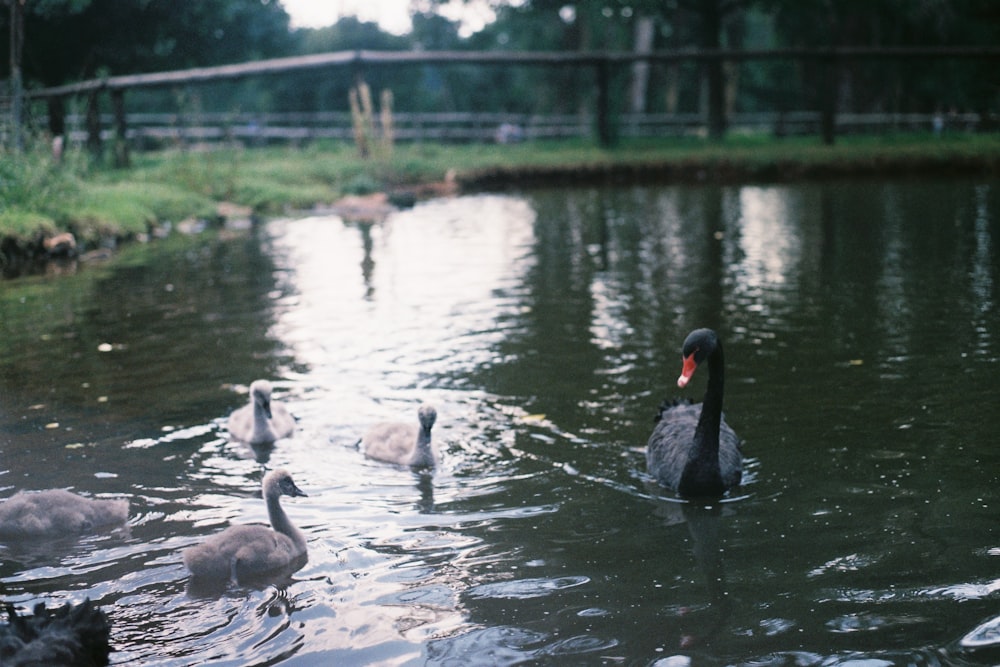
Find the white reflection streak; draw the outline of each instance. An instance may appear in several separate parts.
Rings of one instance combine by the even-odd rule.
[[[635,287],[635,298],[636,302],[657,303],[660,293],[684,282],[684,278],[688,269],[688,255],[685,251],[681,222],[683,215],[678,205],[676,189],[667,189],[657,196],[651,207],[654,213],[642,229],[638,249],[639,258],[638,269],[641,273],[641,279]],[[673,317],[676,322],[685,320],[687,306],[683,300],[678,299]],[[647,341],[651,346],[659,344],[659,341]]]
[[[976,209],[974,223],[975,247],[971,277],[971,287],[978,313],[976,320],[977,349],[981,354],[989,350],[990,334],[985,318],[992,312],[994,302],[992,297],[994,285],[993,266],[992,258],[993,254],[989,215],[987,202],[988,186],[980,185],[975,188]]]
[[[533,234],[534,211],[522,200],[509,197],[481,196],[432,201],[393,215],[371,228],[370,257],[366,257],[361,227],[345,224],[338,217],[312,218],[288,222],[280,230],[276,242],[284,251],[276,260],[287,273],[290,288],[294,295],[290,306],[276,313],[275,335],[292,349],[297,362],[316,368],[326,368],[340,376],[357,370],[357,381],[412,386],[418,373],[427,372],[426,362],[449,356],[457,337],[476,332],[486,335],[496,330],[496,319],[516,304],[498,299],[497,291],[513,284]]]
[[[896,190],[886,189],[883,199],[885,251],[882,260],[882,273],[878,280],[877,293],[879,312],[876,320],[885,330],[885,336],[892,346],[893,353],[903,354],[912,347],[909,341],[911,330],[910,323],[910,308],[906,293],[906,277],[904,267],[905,244],[902,234],[902,222],[899,211],[903,210]]]
[[[603,350],[618,349],[633,334],[633,330],[625,318],[624,296],[610,284],[605,275],[597,274],[591,282],[590,289],[593,308],[590,327],[591,339],[594,345]]]
[[[791,221],[785,194],[780,189],[749,186],[740,189],[740,242],[744,258],[738,269],[741,286],[754,294],[789,282],[789,276],[802,254],[801,241]]]

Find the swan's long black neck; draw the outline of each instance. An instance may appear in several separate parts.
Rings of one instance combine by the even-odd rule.
[[[709,377],[695,436],[696,440],[701,443],[703,451],[714,453],[718,452],[724,388],[724,356],[721,342],[717,342],[714,350],[707,359]]]

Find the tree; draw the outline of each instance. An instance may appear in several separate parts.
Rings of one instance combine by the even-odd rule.
[[[171,0],[28,0],[25,6],[24,74],[26,80],[50,86],[87,78],[103,73],[114,75],[165,70],[243,61],[288,54],[292,45],[288,15],[277,0],[214,0],[210,2],[175,2]]]

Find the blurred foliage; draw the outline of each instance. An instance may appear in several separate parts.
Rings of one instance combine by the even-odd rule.
[[[411,33],[396,36],[350,16],[324,29],[293,29],[280,0],[28,0],[25,5],[25,30],[22,69],[27,88],[52,86],[103,76],[162,71],[343,50],[570,51],[632,51],[642,26],[653,25],[651,49],[833,47],[994,46],[1000,43],[1000,1],[985,0],[601,0],[574,3],[563,0],[487,0],[497,17],[476,33],[466,35],[461,24],[436,13],[446,0],[413,1]],[[22,241],[70,228],[87,244],[107,235],[132,235],[186,216],[212,218],[217,201],[232,201],[266,214],[330,203],[345,193],[364,193],[443,178],[445,173],[555,166],[584,167],[620,162],[689,160],[702,166],[735,162],[766,176],[782,162],[860,165],[911,157],[916,160],[993,162],[1000,151],[992,137],[964,137],[945,132],[943,137],[920,137],[897,146],[887,137],[864,143],[845,137],[835,149],[817,147],[814,140],[752,141],[735,136],[711,147],[697,140],[624,142],[610,153],[589,143],[569,141],[497,147],[410,144],[365,162],[346,144],[319,142],[302,148],[246,150],[232,145],[208,152],[181,147],[153,155],[135,152],[130,170],[107,170],[74,147],[56,165],[46,145],[30,146],[23,154],[0,153],[0,237]],[[178,124],[197,111],[235,113],[347,111],[350,88],[364,79],[375,97],[391,90],[394,113],[470,111],[592,115],[596,93],[594,69],[530,65],[390,65],[338,67],[216,83],[127,92],[127,112],[178,113]],[[839,112],[925,113],[971,111],[997,116],[1000,88],[995,60],[970,58],[881,58],[842,60],[836,85]],[[726,98],[731,112],[818,110],[826,73],[816,60],[751,60],[725,67]],[[642,107],[649,112],[702,112],[706,106],[706,66],[692,62],[648,66]],[[627,92],[637,69],[624,65],[611,72],[613,111],[637,103]],[[0,11],[0,69],[9,70],[9,13]],[[33,104],[28,123],[41,130],[44,104]],[[80,96],[67,100],[67,112],[83,114],[86,101]]]
[[[23,71],[29,86],[51,86],[98,76],[169,70],[339,50],[632,50],[639,22],[653,21],[653,49],[849,46],[900,46],[995,45],[1000,43],[1000,4],[994,0],[618,0],[569,3],[564,0],[492,1],[496,19],[474,34],[463,36],[461,25],[435,13],[444,0],[413,3],[412,32],[402,36],[385,33],[375,24],[348,17],[327,28],[290,30],[288,16],[278,0],[214,0],[210,2],[175,2],[171,0],[36,0],[27,3]],[[322,111],[347,109],[349,89],[362,75],[375,95],[391,88],[397,112],[510,111],[529,113],[573,113],[593,106],[594,78],[592,70],[533,66],[406,66],[390,65],[291,73],[205,87],[129,93],[129,111],[189,111],[192,106],[209,111]],[[840,111],[929,112],[940,110],[996,110],[1000,94],[994,61],[970,59],[928,60],[912,58],[846,61],[838,84]],[[726,70],[735,111],[816,109],[822,74],[816,61],[750,61]],[[649,68],[645,107],[650,112],[697,112],[704,106],[703,68],[695,64],[680,66],[657,64]],[[0,11],[0,58],[7,58],[7,14]],[[627,87],[630,71],[622,67],[615,81],[618,91]]]

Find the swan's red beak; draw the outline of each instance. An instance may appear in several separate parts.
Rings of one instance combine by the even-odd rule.
[[[682,372],[677,381],[678,388],[684,388],[688,382],[689,382],[697,367],[697,363],[694,358],[694,353],[693,353],[683,359],[683,363]]]

